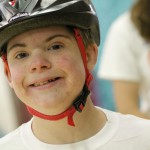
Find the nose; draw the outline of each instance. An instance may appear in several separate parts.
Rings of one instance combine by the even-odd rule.
[[[37,55],[36,55],[31,58],[32,60],[31,61],[30,68],[30,72],[33,73],[34,72],[39,73],[43,72],[43,71],[48,69],[51,68],[51,63],[50,62],[47,58],[47,57],[40,54],[39,54]]]

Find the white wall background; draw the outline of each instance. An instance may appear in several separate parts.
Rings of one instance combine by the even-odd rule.
[[[5,133],[9,132],[15,129],[18,125],[16,111],[14,104],[15,99],[16,97],[12,95],[12,90],[9,86],[6,78],[4,74],[3,63],[1,59],[0,60],[0,131],[4,132]]]

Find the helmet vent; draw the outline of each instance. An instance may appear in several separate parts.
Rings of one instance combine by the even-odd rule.
[[[40,5],[41,5],[42,8],[46,8],[51,5],[58,0],[42,0]]]

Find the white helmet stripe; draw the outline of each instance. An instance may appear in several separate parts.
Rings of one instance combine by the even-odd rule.
[[[46,8],[58,0],[42,0],[40,5],[41,5],[42,8]]]
[[[83,0],[74,0],[72,1],[61,4],[55,6],[48,9],[44,10],[37,11],[31,14],[33,15],[30,16],[36,15],[40,13],[41,14],[55,11],[60,10],[66,7],[81,1]],[[49,6],[50,6],[50,5],[49,4]]]
[[[22,3],[23,0],[18,1],[21,3],[19,4],[22,5],[21,4],[23,5],[18,8],[20,8],[20,11],[24,12],[28,12],[28,13],[32,11],[36,4],[37,4],[38,0],[27,0],[23,2],[25,3]],[[20,1],[21,1],[21,2],[20,2]]]

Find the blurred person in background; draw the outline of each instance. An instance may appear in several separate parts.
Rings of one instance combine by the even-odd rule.
[[[112,25],[108,34],[103,51],[101,63],[99,69],[98,75],[101,79],[105,79],[113,81],[113,88],[115,97],[116,105],[117,110],[122,113],[129,114],[133,114],[145,118],[150,119],[150,0],[137,0],[131,9],[131,10],[125,13],[118,18]]]
[[[94,96],[96,100],[96,103],[97,105],[107,109],[115,111],[117,109],[115,108],[114,95],[112,89],[112,85],[111,81],[100,79],[97,75],[97,73],[99,69],[99,65],[101,65],[101,57],[107,33],[108,33],[109,28],[114,20],[120,15],[130,9],[134,1],[135,0],[127,0],[123,1],[117,0],[106,0],[108,1],[100,0],[92,0],[93,4],[94,4],[97,11],[97,14],[100,19],[101,27],[101,46],[99,47],[98,62],[93,72],[95,78],[93,84],[94,85],[92,91]]]

